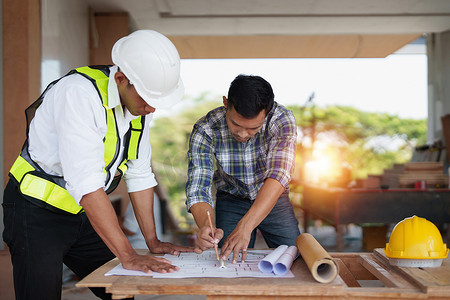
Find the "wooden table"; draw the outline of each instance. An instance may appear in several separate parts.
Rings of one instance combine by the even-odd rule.
[[[450,189],[427,189],[423,190],[411,189],[359,189],[329,188],[305,184],[303,187],[303,198],[300,207],[304,212],[304,228],[307,228],[307,223],[311,214],[314,217],[325,221],[336,228],[337,236],[337,251],[342,251],[344,247],[343,237],[344,225],[352,223],[356,224],[369,223],[382,223],[386,224],[393,223],[395,224],[407,217],[415,215],[422,217],[436,224],[450,223]]]
[[[330,253],[339,265],[339,274],[333,282],[328,284],[321,284],[314,280],[303,260],[299,258],[295,261],[291,269],[296,278],[199,278],[177,279],[155,279],[151,277],[135,276],[103,276],[120,262],[116,259],[112,260],[95,271],[76,284],[77,287],[105,287],[107,292],[112,294],[113,299],[125,298],[143,294],[148,295],[206,295],[208,300],[242,299],[274,299],[283,300],[304,298],[325,299],[341,299],[345,298],[356,299],[414,299],[418,298],[435,299],[449,299],[450,291],[450,258],[445,259],[441,268],[402,268],[390,266],[381,249],[377,249],[372,253]],[[381,283],[383,287],[364,287],[359,284],[367,281]]]

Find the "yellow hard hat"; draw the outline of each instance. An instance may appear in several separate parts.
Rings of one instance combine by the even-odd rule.
[[[431,222],[423,218],[414,216],[412,217],[406,218],[395,226],[391,234],[389,241],[386,245],[385,251],[385,255],[389,258],[420,259],[442,259],[447,257],[448,253],[447,245],[443,243],[442,237],[436,226]]]

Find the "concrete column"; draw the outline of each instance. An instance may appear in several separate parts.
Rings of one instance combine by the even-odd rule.
[[[436,140],[441,140],[445,143],[441,121],[441,116],[448,114],[450,114],[450,31],[445,31],[447,32],[429,34],[427,37],[428,74],[428,127],[427,138],[428,142],[432,142]]]
[[[33,100],[39,96],[40,88],[41,39],[41,29],[40,0],[28,0],[18,1],[2,0],[2,7],[2,47],[3,53],[2,57],[3,73],[2,80],[3,84],[2,95],[3,138],[2,142],[3,158],[1,190],[8,179],[8,171],[18,154],[25,139],[26,120],[24,110]],[[1,228],[3,232],[3,212],[1,212]]]
[[[3,146],[4,152],[4,182],[6,182],[9,169],[17,156],[25,139],[26,120],[24,111],[29,104],[39,96],[40,90],[41,41],[41,31],[40,0],[31,0],[15,1],[3,0],[3,91],[3,109],[4,141],[6,141]]]

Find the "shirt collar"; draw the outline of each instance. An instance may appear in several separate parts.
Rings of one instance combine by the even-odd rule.
[[[111,109],[116,108],[116,112],[119,112],[121,116],[125,118],[127,120],[125,121],[130,121],[134,119],[140,117],[138,116],[134,116],[129,112],[127,108],[123,109],[121,103],[117,85],[114,77],[115,75],[118,71],[118,66],[114,65],[114,66],[110,67],[110,72],[108,86],[108,109]]]
[[[110,72],[108,86],[108,109],[111,109],[117,106],[121,106],[119,94],[116,82],[114,77],[118,70],[118,67],[114,65],[114,66],[110,67]]]

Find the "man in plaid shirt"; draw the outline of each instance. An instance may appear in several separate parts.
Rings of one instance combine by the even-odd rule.
[[[192,214],[199,228],[197,235],[197,252],[212,248],[216,242],[222,247],[220,256],[225,259],[233,252],[233,263],[237,262],[239,252],[243,251],[241,261],[245,261],[247,248],[253,248],[257,229],[260,230],[268,246],[274,248],[280,245],[295,245],[299,232],[298,223],[288,196],[289,192],[289,184],[294,167],[297,124],[292,112],[274,101],[274,95],[270,84],[259,76],[238,75],[231,84],[227,97],[223,97],[223,106],[212,110],[195,124],[190,139],[188,157],[189,162],[188,179],[186,186],[187,208]],[[213,183],[216,190],[216,228],[210,228],[207,211],[212,217],[214,204],[211,190]]]

